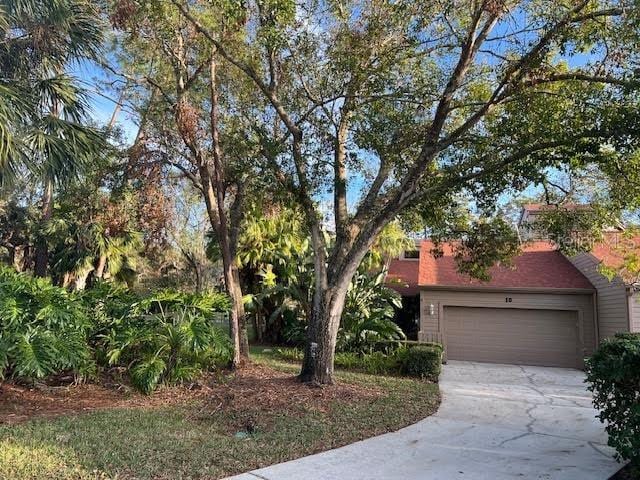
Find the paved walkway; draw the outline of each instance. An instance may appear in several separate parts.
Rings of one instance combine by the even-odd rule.
[[[437,414],[399,431],[372,438],[337,449],[261,469],[234,477],[233,480],[412,480],[455,480],[551,479],[566,480],[606,480],[621,467],[612,458],[613,451],[606,445],[606,435],[592,408],[589,393],[585,390],[583,372],[567,369],[486,364],[453,361],[445,366],[441,382],[443,401]]]

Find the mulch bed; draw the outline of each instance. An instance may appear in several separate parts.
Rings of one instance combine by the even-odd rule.
[[[180,404],[195,400],[201,402],[200,413],[208,415],[221,411],[238,414],[240,423],[250,425],[252,412],[286,412],[290,414],[307,410],[326,411],[332,402],[350,403],[365,400],[374,400],[382,394],[379,390],[351,384],[338,384],[326,387],[315,387],[300,383],[293,375],[260,365],[248,364],[234,374],[210,375],[193,384],[182,386],[161,388],[149,397],[136,392],[129,387],[104,381],[98,384],[76,384],[56,386],[41,384],[34,386],[26,386],[8,382],[0,384],[0,424],[16,424],[35,418],[50,418],[62,415],[75,414],[110,408],[149,408]]]
[[[373,401],[383,393],[379,390],[358,385],[339,383],[334,385],[321,387],[301,383],[291,374],[274,370],[263,365],[249,364],[232,377],[228,383],[211,388],[199,413],[201,418],[209,418],[214,414],[221,411],[236,419],[227,425],[229,431],[244,430],[250,433],[257,429],[268,429],[279,415],[295,416],[310,411],[325,413],[337,402],[347,404],[365,401]]]
[[[145,396],[127,389],[119,389],[107,387],[99,384],[73,384],[65,386],[56,386],[38,385],[30,387],[11,383],[3,383],[0,387],[0,424],[16,424],[35,418],[50,418],[62,415],[91,412],[95,410],[111,408],[139,407],[152,407],[178,403],[188,397],[189,391],[185,388],[162,389],[152,396]]]

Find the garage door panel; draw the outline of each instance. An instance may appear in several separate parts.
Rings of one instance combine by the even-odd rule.
[[[577,348],[578,344],[577,311],[511,309],[507,308],[454,307],[445,307],[444,312],[447,354],[448,359],[552,366],[577,367]]]

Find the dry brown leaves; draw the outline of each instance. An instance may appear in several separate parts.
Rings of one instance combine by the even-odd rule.
[[[188,403],[195,400],[203,404],[200,413],[208,415],[221,412],[238,415],[240,421],[245,422],[255,414],[282,413],[293,415],[311,410],[326,412],[334,402],[349,403],[373,401],[383,393],[378,389],[343,383],[325,387],[315,387],[301,383],[291,374],[274,370],[268,367],[254,364],[248,364],[234,374],[208,376],[199,383],[187,386],[165,387],[149,396],[144,396],[127,387],[104,384],[85,384],[53,387],[44,385],[29,387],[8,383],[0,384],[0,424],[14,424],[38,417],[50,418],[62,415],[82,413],[103,409],[118,408],[151,408]]]
[[[301,383],[292,374],[277,371],[265,366],[253,364],[249,364],[242,369],[225,385],[212,389],[209,404],[226,411],[248,411],[258,409],[263,412],[297,409],[312,409],[320,411],[326,411],[332,401],[338,401],[344,403],[366,400],[374,400],[382,393],[378,390],[357,385],[340,383],[334,385],[321,387]]]

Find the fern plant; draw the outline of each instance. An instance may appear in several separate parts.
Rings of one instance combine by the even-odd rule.
[[[34,278],[23,273],[18,273],[7,267],[0,267],[0,378],[19,378],[25,380],[36,380],[50,375],[68,371],[78,376],[87,376],[94,372],[95,367],[87,340],[90,325],[82,304],[74,295],[61,288],[54,286],[46,279]]]

